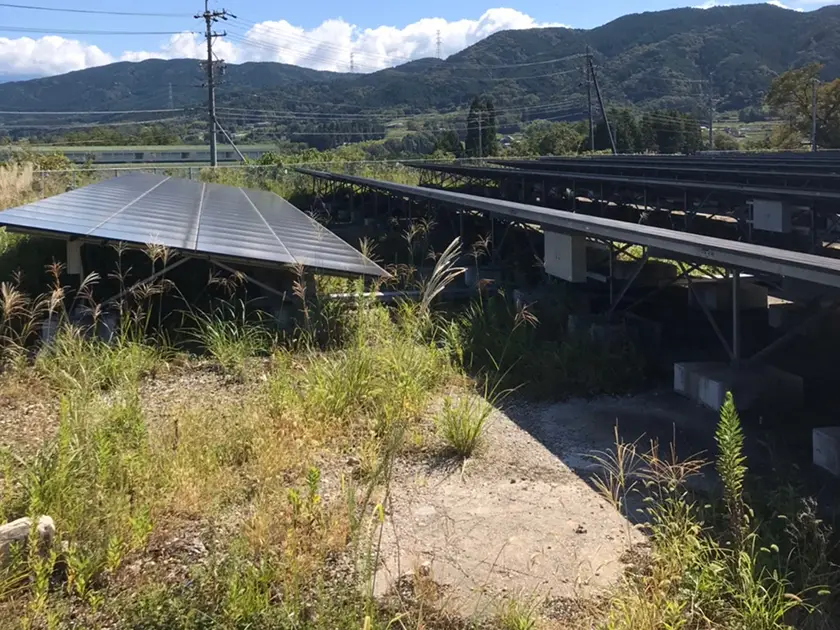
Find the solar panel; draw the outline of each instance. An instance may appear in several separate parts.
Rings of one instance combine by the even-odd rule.
[[[70,236],[88,240],[122,242],[141,245],[154,243],[193,254],[260,264],[298,264],[321,269],[362,275],[385,276],[385,271],[328,229],[291,204],[274,193],[147,174],[131,174],[88,186],[25,205],[0,212],[0,225],[16,231]]]

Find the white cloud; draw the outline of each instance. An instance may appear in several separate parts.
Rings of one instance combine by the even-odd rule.
[[[110,63],[114,61],[113,57],[96,46],[88,45],[78,41],[55,36],[46,36],[38,39],[26,37],[14,39],[0,38],[0,73],[12,75],[49,75],[67,72]]]
[[[766,3],[783,9],[793,10],[802,12],[804,9],[797,7],[792,7],[784,4],[779,0],[767,0]]]
[[[368,72],[400,64],[408,60],[436,56],[438,32],[444,57],[459,51],[496,32],[503,30],[564,26],[556,23],[540,23],[530,16],[511,8],[495,8],[487,11],[476,20],[465,19],[451,22],[441,18],[425,18],[401,28],[390,26],[363,29],[340,18],[327,20],[314,29],[306,30],[282,20],[262,22],[246,29],[235,21],[227,22],[229,36],[215,40],[214,49],[218,57],[232,63],[251,61],[275,61],[323,70],[349,71],[352,52],[357,72]],[[151,58],[205,58],[206,46],[202,36],[186,32],[171,36],[158,50],[125,51],[120,54],[111,55],[94,46],[75,40],[52,36],[39,38],[0,39],[0,74],[50,75],[118,61],[138,61]]]

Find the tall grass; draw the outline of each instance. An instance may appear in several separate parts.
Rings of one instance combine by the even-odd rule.
[[[617,453],[597,458],[604,468],[595,481],[604,494],[626,512],[635,506],[653,545],[650,560],[630,574],[624,586],[610,601],[606,629],[618,629],[701,628],[776,630],[807,626],[824,589],[814,579],[801,580],[801,569],[779,561],[785,557],[812,556],[817,564],[828,565],[827,549],[812,539],[774,534],[762,526],[751,530],[744,516],[751,511],[742,494],[746,471],[741,426],[730,395],[721,410],[717,433],[719,451],[716,463],[724,491],[719,506],[704,503],[694,496],[688,483],[706,464],[700,459],[678,460],[673,449],[663,458],[656,443],[643,453],[635,445],[617,441]],[[715,519],[718,509],[723,512],[724,520]],[[816,538],[824,540],[825,530]]]
[[[275,342],[263,315],[258,311],[252,315],[244,301],[235,302],[223,301],[208,312],[193,310],[188,314],[193,323],[187,328],[188,335],[202,347],[217,363],[224,371],[241,379],[245,376],[248,360],[259,355],[267,356]]]

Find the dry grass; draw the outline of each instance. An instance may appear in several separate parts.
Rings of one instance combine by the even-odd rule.
[[[32,193],[34,168],[32,164],[26,164],[22,165],[14,164],[0,165],[0,209],[8,208],[22,203],[29,198]]]

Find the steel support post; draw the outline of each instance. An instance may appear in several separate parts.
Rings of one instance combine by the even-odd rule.
[[[741,324],[740,301],[740,271],[735,268],[732,272],[732,360],[735,365],[741,360]]]

